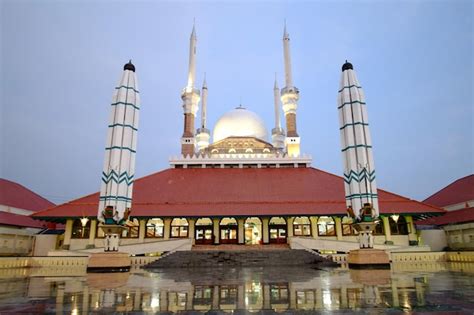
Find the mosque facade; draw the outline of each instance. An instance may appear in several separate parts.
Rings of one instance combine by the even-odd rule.
[[[353,219],[348,216],[344,186],[348,179],[311,167],[312,158],[299,152],[301,139],[297,129],[297,115],[299,92],[293,81],[290,48],[290,38],[285,26],[283,41],[285,75],[284,86],[280,90],[276,80],[273,88],[275,124],[270,133],[258,115],[242,106],[233,109],[221,116],[211,132],[207,123],[207,102],[208,88],[205,78],[201,90],[195,86],[197,39],[194,27],[190,39],[188,81],[181,94],[184,121],[180,155],[171,158],[169,168],[136,180],[133,178],[134,164],[125,169],[125,177],[112,171],[108,165],[104,166],[105,181],[115,181],[117,185],[133,185],[133,196],[122,196],[125,227],[121,236],[123,245],[140,245],[177,239],[190,239],[195,246],[224,244],[247,245],[288,244],[295,239],[305,240],[335,251],[345,244],[357,242],[357,233],[351,225]],[[62,249],[77,250],[103,247],[104,234],[101,229],[99,205],[107,196],[104,184],[101,191],[34,214],[35,218],[53,222],[65,223],[66,227],[62,245]],[[419,238],[413,221],[443,213],[442,209],[378,189],[378,210],[381,219],[375,232],[375,244],[406,246],[417,246]],[[113,105],[119,110],[135,110],[138,119],[139,105],[132,102],[139,99],[134,66],[130,62],[124,66],[124,74],[116,91],[134,91],[132,101],[124,100],[120,93],[115,95]],[[128,124],[113,121],[112,128],[129,132],[130,152],[136,154],[136,119]],[[359,84],[345,86],[342,79],[341,91],[347,88],[348,96],[354,88],[362,94]],[[343,67],[343,78],[351,73],[345,71],[354,69],[347,61]],[[133,85],[129,86],[125,77],[132,77]],[[362,106],[361,99],[352,102]],[[281,110],[284,116],[284,124],[281,123]]]

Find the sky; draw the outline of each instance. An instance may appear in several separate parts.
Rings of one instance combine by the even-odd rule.
[[[300,89],[297,117],[298,132],[301,137],[301,151],[314,157],[312,166],[341,176],[342,165],[336,100],[342,65],[346,59],[352,62],[366,96],[379,187],[421,201],[454,180],[474,173],[473,78],[473,1],[153,1],[0,1],[1,50],[0,55],[0,177],[18,182],[56,203],[61,203],[99,190],[108,120],[113,91],[122,73],[123,66],[130,58],[135,63],[141,97],[136,173],[138,178],[167,168],[169,157],[179,154],[183,120],[180,92],[187,82],[189,36],[195,19],[198,40],[197,55],[197,81],[200,87],[205,71],[208,85],[208,126],[212,128],[219,117],[240,104],[263,118],[269,131],[274,126],[273,103],[273,84],[276,71],[281,88],[284,78],[282,35],[285,18],[290,36],[294,85]]]

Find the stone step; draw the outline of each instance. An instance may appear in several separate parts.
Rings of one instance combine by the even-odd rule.
[[[252,251],[248,250],[230,251],[219,251],[215,250],[207,251],[202,250],[196,251],[179,251],[166,256],[146,266],[145,268],[172,268],[205,267],[238,266],[246,267],[265,266],[285,266],[308,265],[313,265],[321,263],[328,263],[327,259],[320,256],[315,253],[311,253],[305,250],[287,249],[289,250],[278,250]]]

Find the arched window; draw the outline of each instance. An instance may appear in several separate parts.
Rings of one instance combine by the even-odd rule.
[[[318,227],[318,235],[321,236],[336,236],[335,225],[335,223],[332,217],[324,216],[320,217],[319,217],[317,225]]]
[[[357,233],[353,227],[352,228],[353,219],[350,217],[346,216],[342,218],[342,229],[343,235],[349,236],[350,235],[356,235]]]
[[[185,218],[176,218],[172,220],[171,225],[171,237],[174,238],[187,238],[188,236],[189,225],[187,219]]]
[[[249,148],[248,147],[245,151],[245,153],[253,153],[253,149]]]
[[[236,150],[233,148],[229,149],[228,152],[229,154],[236,153]]]
[[[221,243],[236,243],[237,241],[238,228],[236,219],[234,218],[223,218],[220,222],[220,239]]]
[[[164,237],[164,223],[162,219],[160,218],[152,218],[147,221],[146,228],[146,237],[149,238],[160,238]]]
[[[293,231],[295,236],[311,236],[311,224],[309,219],[306,215],[302,217],[297,217],[294,219],[293,226]]]
[[[135,218],[133,219],[128,220],[124,226],[124,229],[122,230],[121,237],[124,238],[138,238],[139,236],[139,223],[138,219]]]
[[[391,234],[396,235],[408,235],[408,228],[406,220],[403,216],[393,215],[389,217],[389,222],[391,233]]]
[[[383,221],[380,219],[376,226],[374,233],[374,235],[384,235],[384,228]]]
[[[81,223],[81,219],[75,219],[73,223],[72,232],[71,238],[82,239],[89,238],[90,232],[90,230],[91,220],[84,220]],[[83,222],[87,222],[84,224],[83,226]]]

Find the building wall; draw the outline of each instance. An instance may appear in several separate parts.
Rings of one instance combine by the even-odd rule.
[[[71,238],[72,220],[68,220],[64,237],[64,249],[77,250],[96,247],[104,247],[103,238],[96,238],[97,220],[90,221],[91,227],[89,238]],[[410,234],[406,235],[393,235],[389,232],[385,232],[385,235],[375,235],[375,244],[388,244],[402,246],[409,246],[412,242],[417,240],[416,234],[412,224],[412,218],[406,215],[406,220],[410,227]],[[311,224],[311,235],[307,236],[315,239],[339,241],[354,242],[358,242],[358,237],[355,235],[343,235],[343,229],[340,217],[334,217],[336,236],[326,236],[318,235],[317,221],[317,217],[309,217]],[[135,238],[121,238],[121,245],[141,244],[161,241],[170,239],[170,226],[171,218],[164,218],[164,227],[165,235],[161,238],[145,238],[146,219],[140,219],[140,230],[139,237]],[[269,217],[261,218],[262,224],[262,234],[264,243],[269,242],[269,236],[264,234],[269,232]],[[188,219],[189,224],[188,229],[188,238],[194,239],[195,235],[195,226],[196,219]],[[293,227],[294,217],[286,217],[287,227],[287,238],[293,236]],[[219,238],[216,233],[219,233],[219,219],[214,217],[214,244],[220,244]],[[238,243],[243,244],[244,240],[242,233],[243,229],[244,219],[238,219],[239,228]]]
[[[0,205],[0,211],[7,212],[15,214],[24,215],[30,215],[34,213],[34,211],[27,210],[13,207],[5,205]]]
[[[421,244],[419,245],[426,245],[430,246],[431,250],[434,251],[443,251],[448,245],[446,235],[443,229],[434,229],[432,230],[421,230],[419,233]]]
[[[449,248],[457,250],[465,249],[466,250],[474,250],[474,223],[466,223],[464,224],[455,224],[442,227],[446,233],[447,242]]]
[[[57,241],[58,239],[58,235],[35,235],[34,243],[33,256],[47,256],[49,251],[57,249],[56,248]]]

